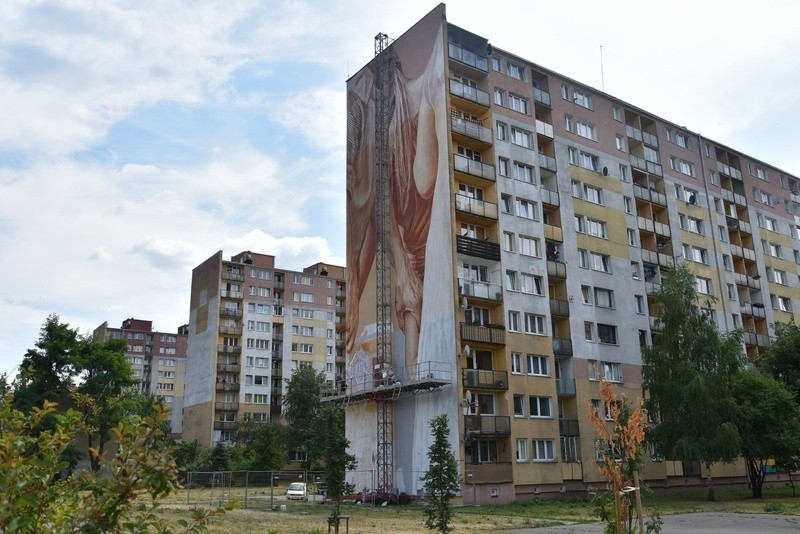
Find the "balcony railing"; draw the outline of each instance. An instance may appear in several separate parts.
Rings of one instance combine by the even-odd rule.
[[[557,172],[557,163],[555,158],[542,153],[537,154],[538,159],[538,163],[541,171],[549,171],[553,173]]]
[[[473,369],[462,369],[462,383],[465,388],[487,389],[504,391],[508,389],[508,373],[505,371]]]
[[[556,356],[572,357],[573,353],[573,349],[571,339],[565,338],[552,338],[553,351]]]
[[[570,315],[569,302],[566,300],[554,299],[550,299],[550,311],[551,315],[562,317],[569,317]]]
[[[652,174],[659,176],[663,176],[663,171],[661,165],[644,159],[644,158],[630,154],[630,162],[633,167],[639,170]]]
[[[234,326],[219,326],[219,333],[224,334],[232,335],[236,335],[240,336],[242,333],[242,328]]]
[[[666,206],[666,196],[663,194],[653,189],[649,189],[638,185],[634,185],[634,194],[637,198],[657,204],[661,206]]]
[[[454,157],[454,170],[485,179],[494,182],[496,179],[496,174],[495,167],[478,161],[476,161],[461,155],[455,154]]]
[[[231,272],[227,271],[223,271],[221,274],[221,279],[229,281],[237,281],[241,282],[244,281],[244,275],[240,273]]]
[[[574,397],[576,394],[576,386],[575,379],[571,378],[560,378],[556,380],[556,387],[557,395],[563,397]]]
[[[455,195],[456,209],[459,211],[470,214],[489,219],[497,220],[498,216],[498,209],[497,204],[477,199],[464,194],[456,193]]]
[[[489,94],[476,88],[465,85],[455,80],[449,80],[450,92],[453,95],[478,104],[482,106],[488,107],[490,103]]]
[[[239,407],[239,402],[215,402],[215,410],[222,411],[238,411]]]
[[[578,419],[559,419],[559,436],[580,436]]]
[[[233,383],[217,382],[215,387],[216,391],[240,391],[240,383]]]
[[[459,278],[459,291],[462,296],[473,297],[498,302],[502,302],[503,298],[502,291],[502,287],[498,284]]]
[[[543,224],[544,232],[545,239],[555,241],[561,243],[563,242],[563,231],[561,227],[555,226],[548,224]]]
[[[222,421],[214,421],[214,430],[235,430],[237,427],[237,422],[233,421],[234,422]]]
[[[487,58],[464,48],[454,43],[448,43],[448,52],[450,58],[484,72],[488,72],[488,63]]]
[[[565,263],[551,260],[547,260],[547,273],[549,277],[558,278],[567,278],[567,269]]]
[[[218,352],[224,353],[239,354],[242,350],[242,346],[234,346],[219,344],[218,347]]]
[[[550,124],[543,121],[537,119],[535,122],[536,133],[552,139],[554,136],[553,126]]]
[[[463,254],[474,257],[478,257],[495,261],[500,261],[500,245],[489,241],[476,239],[460,235],[456,236],[457,252]]]
[[[627,137],[631,138],[637,141],[642,142],[642,134],[641,130],[635,127],[630,125],[626,125],[626,133]]]
[[[472,415],[465,415],[464,420],[465,435],[468,437],[487,437],[510,436],[510,416]]]
[[[224,372],[239,373],[241,370],[241,366],[238,364],[217,364],[216,368],[218,372]]]
[[[456,117],[451,117],[451,128],[453,132],[484,142],[484,143],[491,144],[493,140],[492,130],[477,123]]]
[[[237,309],[225,308],[223,307],[219,309],[219,313],[221,316],[234,317],[240,317],[243,315],[243,311],[241,309]]]
[[[544,90],[534,87],[533,92],[534,100],[547,106],[551,106],[551,98],[550,93]]]
[[[462,341],[478,343],[488,345],[505,345],[505,327],[500,325],[480,325],[460,323],[460,336]]]
[[[745,275],[738,273],[734,273],[734,277],[735,281],[738,285],[743,285],[755,289],[761,289],[760,276]]]
[[[244,295],[242,291],[221,290],[220,295],[221,297],[225,298],[238,299],[242,299]]]
[[[747,345],[752,345],[761,347],[765,347],[769,345],[769,340],[768,336],[760,334],[753,332],[744,332],[744,343]]]
[[[558,192],[550,190],[545,188],[540,188],[540,198],[543,203],[556,207],[560,205],[560,200]]]
[[[742,173],[740,170],[726,164],[722,162],[718,161],[717,164],[717,168],[720,173],[728,176],[737,180],[742,181]]]

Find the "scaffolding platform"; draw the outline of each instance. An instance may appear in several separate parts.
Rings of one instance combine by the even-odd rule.
[[[337,383],[334,389],[323,393],[322,401],[343,404],[351,404],[367,402],[382,402],[396,400],[405,396],[435,392],[453,383],[453,372],[451,364],[442,362],[425,362],[413,366],[396,375],[376,365],[376,372],[349,377],[344,381]]]

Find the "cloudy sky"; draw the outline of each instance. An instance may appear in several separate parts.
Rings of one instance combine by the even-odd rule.
[[[86,333],[105,321],[116,327],[127,317],[152,319],[160,331],[173,331],[188,319],[191,268],[221,249],[227,256],[246,249],[277,255],[280,268],[298,269],[319,261],[344,264],[344,207],[345,81],[373,56],[373,38],[378,31],[396,37],[436,5],[433,1],[409,0],[111,1],[103,0],[4,0],[0,5],[0,370],[11,371],[37,339],[40,325],[51,312]],[[448,21],[488,38],[492,44],[600,89],[600,50],[603,46],[605,92],[799,175],[800,73],[800,2],[596,1],[454,0],[447,5]]]

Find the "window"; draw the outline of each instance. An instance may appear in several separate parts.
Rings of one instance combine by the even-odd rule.
[[[593,332],[594,328],[594,323],[586,321],[585,323],[584,321],[584,336],[586,341],[594,341],[594,336]]]
[[[600,380],[600,376],[598,364],[597,360],[587,360],[587,364],[588,378],[591,381],[596,381]],[[595,401],[593,398],[592,405],[595,406]],[[599,406],[599,399],[597,402],[597,406]],[[599,414],[599,410],[597,413]]]
[[[552,418],[552,413],[551,398],[549,397],[529,396],[529,409],[531,418]]]
[[[575,124],[574,119],[571,115],[567,114],[565,116],[565,130],[571,132],[575,133]]]
[[[517,275],[516,271],[506,270],[505,281],[506,279],[506,290],[513,291],[518,291],[518,284]]]
[[[623,182],[628,182],[628,169],[626,165],[620,164],[619,167],[620,176],[620,180]]]
[[[294,302],[301,302],[314,303],[314,295],[309,293],[297,292],[293,292],[293,298]]]
[[[492,67],[494,71],[500,72],[501,70],[501,62],[500,58],[496,57],[492,57]]]
[[[630,197],[625,196],[624,199],[624,208],[626,213],[631,214],[633,213],[633,207],[632,198]]]
[[[636,231],[632,229],[627,229],[628,241],[628,245],[631,246],[635,247],[636,245]]]
[[[703,228],[703,221],[692,217],[687,217],[687,227],[689,231],[697,234],[704,235]]]
[[[697,247],[684,244],[683,247],[684,258],[691,261],[698,263],[704,264],[708,264],[708,257],[707,250]]]
[[[592,305],[592,296],[591,287],[586,285],[582,285],[581,288],[582,300],[583,304]]]
[[[632,261],[631,264],[631,270],[632,278],[637,280],[641,278],[641,273],[640,266],[639,262]]]
[[[499,89],[494,89],[494,102],[496,105],[503,106],[504,104],[504,91]]]
[[[533,167],[515,161],[513,165],[513,177],[517,180],[522,181],[528,183],[533,183],[534,181]]]
[[[497,140],[502,141],[507,141],[508,137],[508,128],[506,124],[501,122],[496,122],[496,136]]]
[[[691,140],[689,136],[683,133],[668,129],[667,134],[668,139],[673,143],[683,148],[691,149]]]
[[[547,439],[537,439],[532,441],[533,449],[533,461],[555,461],[553,440]]]
[[[508,311],[508,322],[507,329],[512,332],[520,332],[520,315],[518,311]]]
[[[519,252],[520,254],[529,256],[538,257],[540,256],[539,251],[539,240],[535,238],[522,235],[518,235]]]
[[[540,276],[524,273],[520,273],[520,291],[527,294],[543,295],[543,278]]]
[[[589,268],[589,264],[588,253],[586,250],[582,249],[578,249],[579,262],[579,266],[582,268]]]
[[[580,90],[574,90],[572,99],[574,103],[585,108],[593,110],[594,108],[592,95],[591,95]]]
[[[719,185],[719,181],[717,173],[714,171],[709,171],[710,179],[711,183],[714,185]]]
[[[467,324],[474,325],[478,325],[485,326],[490,324],[489,317],[489,308],[472,307],[465,310],[465,320]]]
[[[616,326],[597,323],[597,336],[599,343],[604,344],[610,344],[617,345],[617,331]]]
[[[271,280],[271,271],[265,269],[251,268],[250,273],[250,277],[254,278],[266,280]]]
[[[511,143],[528,148],[533,148],[532,137],[531,131],[530,132],[513,127],[511,127]]]
[[[577,165],[583,168],[597,172],[599,172],[599,160],[597,156],[583,151],[579,151],[573,147],[568,147],[569,162],[573,165]]]
[[[706,294],[710,295],[712,294],[711,285],[711,280],[697,276],[695,278],[695,287],[698,293]]]
[[[522,374],[522,357],[521,353],[511,352],[511,372],[514,374]]]
[[[517,198],[516,201],[516,215],[520,217],[532,220],[538,220],[538,215],[536,209],[536,203],[525,199]]]
[[[525,313],[525,332],[530,334],[541,335],[546,335],[545,326],[545,316],[541,315],[533,314],[529,313]]]
[[[610,260],[609,256],[597,253],[591,252],[590,254],[591,266],[592,270],[610,273]]]
[[[786,312],[792,312],[791,302],[790,298],[781,296],[776,296],[776,297],[773,303],[773,308]]]
[[[492,440],[478,440],[474,448],[477,449],[478,463],[492,463],[497,461],[497,442]]]
[[[776,219],[764,216],[763,219],[763,224],[760,225],[766,229],[774,232],[778,232],[777,220]],[[759,222],[762,222],[760,216],[759,218]]]
[[[613,291],[608,289],[602,288],[595,288],[594,293],[595,305],[599,307],[608,308],[614,308],[614,298]]]
[[[516,439],[516,458],[517,462],[528,462],[527,439],[521,438]]]
[[[597,140],[596,130],[595,126],[588,123],[577,121],[576,124],[576,133],[580,136],[592,140]]]
[[[507,62],[507,74],[512,77],[522,81],[526,80],[525,79],[525,69],[522,67],[515,64],[511,62]]]
[[[765,181],[769,181],[767,170],[750,162],[749,166],[749,170],[751,175],[755,176],[759,179]]]
[[[773,269],[773,282],[783,285],[787,285],[787,279],[786,272],[782,271],[783,270]]]
[[[625,138],[621,135],[617,134],[616,137],[616,148],[620,151],[625,152]]]
[[[296,352],[309,354],[313,353],[313,344],[305,343],[292,343],[291,348],[292,352]]]
[[[515,252],[515,238],[513,233],[504,231],[503,234],[503,238],[504,250],[508,252]]]
[[[524,395],[515,394],[513,397],[513,403],[514,415],[518,417],[524,417],[525,413],[524,412]]]
[[[612,110],[612,116],[614,120],[621,121],[623,120],[623,115],[621,106],[613,105]]]
[[[527,370],[529,375],[544,376],[549,376],[549,361],[547,356],[532,354],[527,354]]]
[[[500,202],[500,206],[501,212],[506,213],[511,213],[511,196],[507,194],[501,194]]]
[[[528,100],[517,95],[509,93],[508,98],[508,107],[513,110],[525,114],[529,114]]]
[[[597,204],[602,204],[602,189],[598,188],[585,184],[584,185],[584,199],[589,202]]]
[[[645,313],[645,309],[644,298],[642,295],[635,295],[636,311],[636,312],[640,314],[644,314]]]
[[[601,365],[604,379],[613,382],[622,383],[623,379],[621,371],[621,364],[617,363],[607,362],[601,362]]]

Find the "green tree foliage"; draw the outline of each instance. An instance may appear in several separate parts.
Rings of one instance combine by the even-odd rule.
[[[3,490],[0,494],[0,531],[30,534],[42,532],[75,533],[116,533],[175,532],[156,514],[160,500],[175,489],[177,470],[170,450],[162,447],[160,424],[167,414],[163,410],[149,418],[127,417],[113,431],[118,447],[113,459],[102,464],[103,476],[93,472],[83,472],[61,479],[59,473],[69,465],[61,459],[64,451],[75,439],[81,424],[80,414],[72,410],[57,414],[54,403],[45,402],[42,408],[33,407],[25,413],[11,408],[11,397],[0,397],[0,480]],[[182,521],[181,532],[203,531],[209,518],[209,513],[198,511],[191,522]],[[54,422],[51,428],[42,430],[41,422],[48,417]]]
[[[767,461],[774,459],[778,464],[786,465],[800,455],[800,408],[795,401],[793,394],[782,384],[771,377],[751,371],[742,371],[733,382],[733,394],[738,406],[735,420],[741,439],[742,455],[745,460],[753,497],[761,499]]]
[[[208,466],[210,471],[227,471],[231,470],[230,461],[230,456],[228,447],[221,442],[217,442],[210,452]]]
[[[764,355],[756,362],[758,367],[764,372],[783,383],[794,394],[796,403],[800,404],[800,327],[793,322],[789,323],[774,323],[775,336]]]
[[[327,490],[327,495],[334,501],[331,516],[335,532],[339,533],[339,518],[341,514],[341,497],[353,491],[353,487],[346,482],[346,472],[356,468],[356,460],[354,456],[347,453],[350,443],[345,434],[345,413],[341,407],[328,403],[323,403],[320,407],[312,423],[310,438],[309,459],[315,469],[322,469],[322,478]]]
[[[287,380],[287,390],[283,401],[285,418],[287,423],[287,450],[300,452],[308,451],[310,442],[310,433],[313,421],[319,408],[321,393],[325,383],[324,374],[318,373],[311,367],[301,367],[293,372],[291,378]],[[304,467],[309,467],[307,461]]]
[[[285,463],[286,457],[283,438],[284,428],[272,422],[258,422],[250,420],[240,421],[237,427],[236,438],[236,444],[231,451],[231,466],[233,470],[269,471],[282,469]],[[234,462],[233,455],[238,456]]]
[[[196,440],[182,442],[176,445],[174,451],[174,458],[180,474],[183,480],[186,480],[187,473],[197,471],[208,471],[210,463],[210,452],[204,449],[198,440]]]
[[[424,483],[427,503],[425,510],[427,528],[443,533],[452,531],[451,521],[452,517],[451,500],[456,495],[460,488],[457,462],[449,443],[450,430],[446,414],[442,414],[430,420],[430,425],[433,441],[428,450],[429,469],[420,480]]]
[[[740,439],[736,426],[731,419],[735,411],[735,403],[731,391],[731,381],[743,366],[740,332],[723,335],[701,307],[708,303],[698,301],[694,276],[686,266],[680,266],[667,272],[660,289],[653,294],[658,307],[654,312],[662,332],[653,339],[653,346],[642,348],[643,370],[643,387],[648,412],[660,416],[660,422],[651,429],[647,439],[661,445],[667,457],[687,461],[697,461],[709,468],[713,462],[733,462],[740,454]],[[713,499],[713,486],[709,486],[709,499]]]

